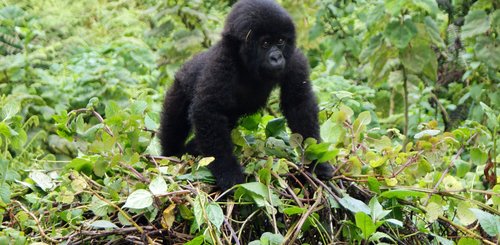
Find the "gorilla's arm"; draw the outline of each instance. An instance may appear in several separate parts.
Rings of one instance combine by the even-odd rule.
[[[301,134],[305,138],[311,137],[320,140],[319,127],[317,116],[318,114],[318,107],[309,80],[308,62],[302,53],[298,50],[296,50],[290,59],[286,75],[281,83],[281,109],[287,120],[289,126],[292,132]]]
[[[304,139],[311,137],[321,141],[319,132],[318,113],[319,110],[309,80],[309,76],[308,63],[306,57],[297,49],[291,59],[285,77],[281,84],[281,106],[283,113],[292,132],[301,134]],[[314,171],[320,179],[327,180],[333,178],[333,167],[328,163],[314,163]]]

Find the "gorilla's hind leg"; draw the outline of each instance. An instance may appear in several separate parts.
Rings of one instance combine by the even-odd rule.
[[[189,133],[191,127],[188,118],[188,112],[189,102],[187,97],[176,83],[168,90],[163,106],[163,112],[161,121],[159,137],[163,156],[180,156],[185,153],[184,143]]]

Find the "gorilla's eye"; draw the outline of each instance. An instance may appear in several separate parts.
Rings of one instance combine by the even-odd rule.
[[[262,45],[262,48],[266,49],[270,47],[270,42],[268,41],[263,41],[261,45]]]
[[[285,44],[285,40],[281,38],[280,38],[277,43],[277,44],[281,46]]]

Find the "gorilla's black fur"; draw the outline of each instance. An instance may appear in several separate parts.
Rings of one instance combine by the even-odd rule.
[[[215,161],[210,164],[209,168],[215,177],[219,187],[224,190],[244,181],[242,169],[232,151],[231,131],[241,116],[253,113],[265,105],[272,89],[278,85],[281,90],[281,108],[291,130],[300,134],[305,138],[310,137],[320,139],[317,115],[318,109],[309,81],[308,63],[302,52],[295,47],[295,27],[289,14],[279,5],[271,0],[240,0],[233,7],[227,18],[221,40],[207,51],[199,54],[185,64],[176,74],[174,83],[167,93],[164,103],[160,131],[160,140],[164,156],[180,155],[186,152],[194,154],[215,157]],[[315,173],[324,180],[332,177],[332,166],[326,163],[316,165]],[[186,145],[185,141],[192,128],[196,137]]]

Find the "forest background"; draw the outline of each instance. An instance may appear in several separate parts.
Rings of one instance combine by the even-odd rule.
[[[493,0],[389,0],[328,1],[324,0],[280,1],[296,21],[299,37],[298,44],[310,61],[312,82],[319,101],[322,144],[290,133],[278,107],[278,97],[274,93],[264,111],[244,118],[232,133],[236,153],[248,174],[247,183],[236,187],[233,199],[220,199],[220,193],[211,191],[213,179],[206,167],[212,159],[185,156],[180,159],[159,156],[159,144],[155,137],[164,93],[182,63],[217,41],[226,15],[234,1],[132,0],[111,1],[27,0],[18,1],[2,0],[0,4],[0,244],[226,244],[329,244],[333,243],[384,244],[497,244],[500,232],[499,144],[498,139],[500,92],[500,3]],[[328,161],[336,167],[334,180],[324,183],[302,169],[312,160]]]

